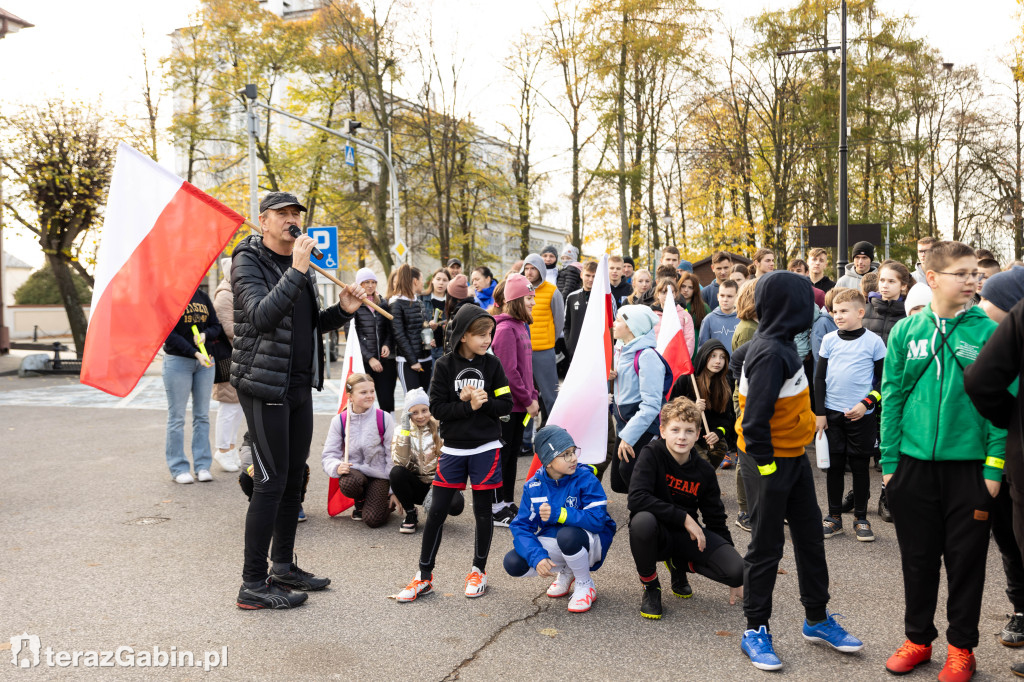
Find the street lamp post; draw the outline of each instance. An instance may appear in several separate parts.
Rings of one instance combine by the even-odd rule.
[[[841,26],[841,41],[839,46],[826,46],[819,48],[800,49],[776,52],[778,57],[782,56],[809,53],[839,51],[841,56],[840,67],[840,116],[838,149],[839,155],[839,194],[837,244],[837,272],[841,274],[844,270],[847,263],[848,243],[848,185],[847,102],[847,0],[840,1]]]
[[[5,323],[5,317],[6,307],[4,303],[4,296],[3,289],[6,278],[6,268],[3,250],[3,217],[2,164],[3,160],[2,149],[0,149],[0,355],[4,355],[10,352],[10,339],[9,330]],[[0,39],[17,32],[24,28],[30,28],[34,25],[0,8]]]

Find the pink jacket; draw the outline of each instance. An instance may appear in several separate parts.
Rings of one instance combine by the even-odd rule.
[[[688,351],[692,357],[694,351],[695,337],[693,321],[691,315],[683,308],[677,305],[676,309],[678,313],[679,320],[684,336]],[[660,329],[661,323],[660,321],[663,315],[663,311],[655,310],[659,320],[654,329],[656,339]]]
[[[526,409],[538,396],[538,391],[534,388],[532,368],[532,346],[527,324],[503,313],[495,316],[496,325],[492,345],[493,353],[500,361],[507,377],[513,400],[513,412],[524,413]]]

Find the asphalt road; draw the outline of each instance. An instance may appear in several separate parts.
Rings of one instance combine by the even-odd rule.
[[[232,476],[215,470],[213,483],[180,486],[170,480],[163,457],[165,415],[160,410],[50,406],[41,398],[38,405],[0,405],[0,565],[0,648],[8,649],[7,637],[24,633],[39,636],[44,654],[41,666],[21,671],[10,665],[9,651],[0,651],[0,679],[207,679],[319,679],[466,680],[635,679],[709,680],[761,678],[772,674],[756,671],[738,648],[744,622],[740,606],[729,606],[725,587],[693,575],[694,599],[665,598],[665,618],[655,622],[640,618],[638,581],[629,551],[625,497],[610,492],[609,511],[621,526],[604,567],[595,574],[599,598],[589,614],[568,614],[565,600],[548,600],[544,578],[512,580],[501,569],[501,558],[512,546],[507,529],[496,529],[490,559],[490,589],[482,599],[468,600],[460,592],[472,555],[472,513],[448,521],[435,572],[435,594],[403,606],[390,599],[415,572],[421,535],[399,535],[396,520],[375,531],[344,516],[330,520],[325,513],[327,480],[318,465],[318,453],[327,432],[330,417],[318,414],[313,442],[313,475],[306,505],[310,521],[299,526],[296,549],[301,567],[333,578],[330,590],[312,594],[306,605],[290,612],[241,611],[233,604],[240,580],[245,499]],[[845,615],[844,625],[868,644],[860,654],[845,655],[803,642],[796,570],[789,545],[777,579],[773,630],[787,680],[885,680],[884,660],[902,641],[902,581],[893,527],[870,514],[878,541],[858,544],[849,533],[827,540],[833,610]],[[140,650],[228,651],[228,665],[205,672],[200,668],[49,668],[44,652],[113,650],[122,645]],[[1024,653],[1001,647],[995,639],[1009,609],[998,551],[991,544],[976,679],[1010,679],[1009,664],[1024,659]],[[0,391],[52,388],[63,381],[2,378]],[[945,658],[944,646],[937,646],[933,662],[906,679],[934,679]],[[720,472],[728,514],[735,517],[734,473]],[[743,553],[749,536],[735,528],[736,547]],[[824,500],[824,475],[817,473],[819,500]],[[943,594],[937,626],[944,631]],[[872,473],[872,489],[877,494],[879,475]],[[520,459],[520,479],[528,464]]]

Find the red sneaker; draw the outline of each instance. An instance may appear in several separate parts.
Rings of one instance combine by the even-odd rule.
[[[976,661],[973,652],[968,649],[963,649],[948,645],[947,661],[938,676],[939,682],[966,682],[972,678],[976,670]]]
[[[889,672],[898,675],[906,674],[912,671],[916,666],[929,661],[931,657],[932,649],[931,645],[919,645],[914,643],[907,639],[887,661],[886,668]]]

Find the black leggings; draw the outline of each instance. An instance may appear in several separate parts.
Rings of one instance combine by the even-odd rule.
[[[386,412],[395,412],[395,388],[397,380],[397,364],[395,359],[380,359],[382,372],[375,372],[371,368],[368,372],[373,381],[376,395],[380,409]],[[369,368],[369,362],[366,367]]]
[[[406,512],[414,510],[415,505],[424,503],[426,497],[432,486],[430,482],[423,482],[419,476],[406,467],[395,465],[390,472],[391,489]],[[448,514],[452,516],[458,516],[464,511],[464,497],[461,493],[453,495]]]
[[[272,541],[271,560],[276,563],[291,563],[306,466],[313,429],[313,407],[310,387],[289,388],[283,402],[270,404],[239,391],[238,395],[253,442],[254,487],[246,518],[243,581],[265,580],[267,574],[267,557]]]
[[[730,587],[743,586],[743,560],[733,546],[714,532],[704,529],[706,545],[702,553],[684,528],[671,528],[659,523],[652,513],[644,511],[634,515],[630,521],[630,547],[641,579],[650,580],[657,572],[656,565],[659,560],[672,560],[674,565],[680,568],[693,561],[694,572]]]
[[[428,579],[433,570],[437,552],[442,538],[443,524],[449,513],[453,499],[459,491],[453,488],[434,486],[432,500],[424,528],[419,568],[422,579]],[[493,532],[493,520],[491,510],[491,502],[494,494],[490,488],[486,490],[473,490],[473,507],[476,524],[473,564],[481,571],[485,571]]]
[[[622,461],[618,456],[617,452],[613,455],[610,481],[613,492],[628,493],[632,473],[641,450],[645,446],[655,437],[655,433],[646,432],[642,434],[633,447],[634,456],[627,461]],[[621,440],[617,438],[616,449]]]
[[[508,421],[501,421],[501,439],[503,444],[501,450],[502,486],[494,491],[494,503],[513,503],[517,476],[517,462],[525,428],[523,421],[527,413],[523,412],[512,412]]]

